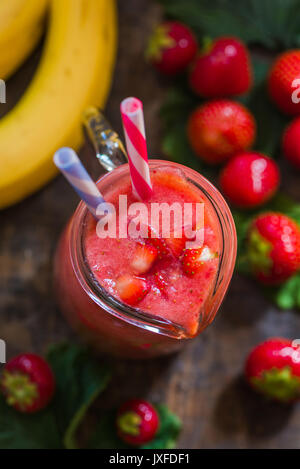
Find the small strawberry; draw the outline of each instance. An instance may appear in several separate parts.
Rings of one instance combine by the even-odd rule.
[[[300,169],[300,117],[297,117],[288,125],[284,133],[282,145],[283,149],[283,153],[287,160],[293,164],[296,168]]]
[[[270,71],[268,79],[268,89],[270,97],[282,112],[291,115],[295,115],[300,113],[300,103],[293,102],[293,94],[297,90],[295,86],[295,79],[300,79],[300,50],[291,50],[279,55],[275,61]]]
[[[197,42],[193,33],[186,25],[176,21],[168,21],[157,27],[150,39],[148,47],[146,52],[146,56],[159,71],[167,75],[173,75],[183,70],[193,59],[197,51]]]
[[[237,155],[230,160],[222,171],[220,177],[220,185],[224,194],[233,205],[242,208],[251,208],[256,207],[268,201],[278,189],[279,181],[279,170],[277,164],[270,158],[260,153],[254,152],[245,152]]]
[[[271,338],[257,346],[252,350],[247,359],[245,366],[245,375],[247,380],[251,387],[268,397],[274,400],[286,403],[292,402],[300,398],[300,347],[294,344],[290,340],[282,338]]]
[[[17,356],[9,361],[5,366],[3,372],[0,382],[1,389],[6,399],[7,404],[12,406],[17,410],[24,413],[34,413],[46,407],[52,398],[55,390],[55,380],[52,371],[46,361],[42,358],[33,354],[23,354]]]
[[[256,132],[256,126],[254,118],[248,110],[239,103],[227,100],[218,100],[209,102],[197,108],[191,115],[189,119],[187,131],[190,144],[198,157],[211,164],[218,164],[224,162],[237,153],[250,148],[254,141]]]
[[[129,445],[138,446],[144,444],[153,440],[157,433],[159,426],[159,417],[157,412],[153,406],[148,402],[143,400],[134,399],[127,402],[121,406],[117,414],[116,424],[118,436]]]
[[[216,253],[212,252],[210,248],[204,245],[203,247],[195,249],[185,249],[182,259],[182,264],[184,273],[189,276],[193,276],[201,271],[204,267],[207,262],[217,257]]]
[[[116,284],[116,288],[119,296],[121,300],[130,305],[134,305],[140,302],[148,292],[150,287],[148,285],[145,279],[127,274],[125,274],[117,278]]]
[[[250,227],[248,234],[248,258],[252,270],[257,279],[263,283],[271,285],[279,284],[286,280],[297,272],[300,267],[300,231],[298,225],[289,217],[279,213],[267,212],[269,213],[262,214],[255,218]]]
[[[158,256],[158,250],[153,246],[149,244],[138,244],[132,260],[131,266],[133,270],[136,274],[142,274],[148,272],[154,263]]]
[[[252,83],[252,70],[248,51],[244,44],[236,38],[232,37],[221,37],[206,44],[202,53],[198,56],[193,65],[189,78],[190,86],[194,92],[205,98],[213,98],[230,96],[243,94],[248,91]]]

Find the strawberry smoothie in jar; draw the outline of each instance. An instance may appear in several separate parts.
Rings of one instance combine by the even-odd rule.
[[[159,231],[154,225],[150,215],[142,230],[136,229],[133,235],[128,228],[133,221],[129,214],[131,209],[138,201],[133,193],[128,164],[112,164],[110,171],[100,178],[97,185],[106,200],[114,209],[116,229],[112,235],[104,237],[100,232],[98,223],[82,201],[69,222],[60,240],[55,257],[55,286],[59,305],[71,325],[88,343],[101,352],[126,358],[146,358],[174,352],[194,338],[212,322],[227,290],[233,271],[236,253],[236,236],[234,224],[229,208],[221,195],[214,186],[198,173],[182,165],[162,160],[150,160],[150,172],[153,191],[151,197],[142,203],[148,214],[154,215],[152,209],[162,203],[169,207],[184,208],[186,203],[191,207],[202,206],[200,223],[192,209],[192,234],[182,229],[181,236],[177,234],[174,223],[160,214]],[[121,214],[120,195],[124,206],[125,198],[128,218],[125,225],[120,223]],[[170,222],[170,232],[166,235],[163,228]]]

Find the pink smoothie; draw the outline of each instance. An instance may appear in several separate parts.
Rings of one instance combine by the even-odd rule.
[[[177,202],[182,205],[187,202],[191,203],[204,202],[204,246],[214,253],[214,257],[203,263],[202,268],[192,276],[186,275],[183,268],[183,253],[179,256],[174,256],[171,251],[155,261],[148,272],[138,276],[144,278],[149,288],[148,292],[134,307],[140,310],[170,321],[180,325],[190,337],[196,335],[202,306],[214,285],[218,268],[220,247],[220,233],[219,223],[205,195],[186,179],[180,171],[169,168],[151,170],[151,177],[153,188],[153,196],[145,204],[150,208],[152,202],[165,202],[171,204]],[[116,286],[118,278],[125,274],[135,275],[131,267],[133,256],[141,240],[127,238],[125,239],[115,238],[100,239],[96,232],[96,223],[91,216],[88,221],[85,236],[85,249],[86,259],[95,278],[110,294],[120,300]],[[128,196],[128,205],[137,201],[133,195],[129,178],[121,180],[117,187],[108,187],[104,194],[107,201],[113,203],[118,213],[118,195],[123,194]],[[157,284],[157,274],[162,274],[167,281],[162,291]],[[147,239],[142,241],[148,243]]]

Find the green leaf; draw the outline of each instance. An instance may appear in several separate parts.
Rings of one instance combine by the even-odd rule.
[[[162,144],[162,151],[167,157],[180,164],[186,165],[199,172],[206,177],[213,177],[215,170],[208,166],[195,155],[188,142],[186,130],[188,118],[193,109],[202,102],[189,92],[181,82],[170,89],[167,94],[163,105],[160,112],[160,116],[164,125],[164,134]]]
[[[101,416],[96,428],[88,444],[88,449],[127,449],[130,447],[118,438],[115,425],[116,411],[110,411]]]
[[[59,430],[63,437],[65,448],[72,449],[77,447],[75,439],[76,431],[91,404],[106,386],[109,380],[110,376],[108,369],[92,356],[85,347],[67,344],[61,344],[50,349],[47,358],[53,370],[56,377],[57,387],[55,397],[53,403],[53,410],[55,414]]]
[[[181,423],[178,417],[169,411],[165,405],[157,405],[156,408],[159,414],[160,420],[160,427],[155,439],[151,442],[140,447],[143,449],[170,449],[175,447],[181,428]],[[118,438],[116,431],[115,425],[116,411],[111,411],[102,416],[95,431],[90,440],[88,447],[91,449],[129,449],[133,447],[126,444]]]
[[[232,210],[232,213],[234,220],[236,228],[238,245],[237,250],[236,270],[242,273],[249,273],[249,265],[247,257],[246,252],[245,246],[247,233],[251,222],[254,215],[246,212],[241,212],[237,210]]]
[[[49,408],[34,415],[22,414],[7,405],[3,397],[4,396],[0,396],[0,449],[61,449],[62,445],[55,418],[53,413]]]
[[[288,196],[282,193],[278,193],[266,206],[266,209],[280,212],[292,218],[300,225],[300,204],[292,199]]]
[[[171,449],[176,447],[176,443],[180,433],[182,425],[180,419],[174,414],[170,412],[167,406],[161,404],[156,406],[159,414],[160,420],[160,427],[155,439],[151,442],[142,446],[142,448],[147,449]]]
[[[162,5],[167,16],[180,20],[190,26],[200,38],[207,36],[216,37],[224,35],[237,36],[248,43],[261,44],[268,48],[272,49],[296,47],[300,47],[300,27],[299,4],[299,0],[214,0],[213,2],[210,0],[158,0]]]
[[[266,293],[275,303],[279,308],[285,310],[295,308],[300,308],[300,273],[298,273],[292,277],[287,281],[277,288],[266,289]]]
[[[278,156],[280,150],[282,134],[284,129],[288,122],[288,118],[279,112],[270,100],[268,94],[266,87],[266,79],[270,66],[270,62],[266,58],[262,58],[256,55],[252,54],[252,60],[254,76],[254,85],[250,92],[238,100],[241,102],[251,111],[255,118],[257,126],[257,134],[254,149],[267,154],[272,157]]]

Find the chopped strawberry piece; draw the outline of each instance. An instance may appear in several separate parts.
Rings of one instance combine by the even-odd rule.
[[[154,276],[154,280],[156,285],[161,292],[165,293],[167,286],[168,288],[168,283],[167,278],[165,275],[160,272],[156,272]]]
[[[186,242],[187,240],[184,234],[183,232],[180,238],[176,238],[174,234],[170,235],[170,237],[165,239],[166,244],[172,253],[176,258],[180,257],[182,253],[185,248]]]
[[[119,277],[116,282],[116,288],[121,300],[130,305],[134,305],[141,301],[148,292],[150,288],[145,279],[137,277],[127,274],[126,274]]]
[[[186,243],[188,242],[195,241],[196,235],[194,229],[193,230],[191,226],[188,226],[184,227],[184,225],[180,231],[171,233],[169,238],[165,238],[166,245],[174,256],[174,257],[179,258],[182,254],[184,250],[186,247]]]
[[[165,256],[169,255],[169,252],[168,247],[165,240],[164,239],[159,237],[158,235],[150,225],[148,228],[148,236],[147,240],[149,244],[157,249],[158,253],[158,258],[160,259]]]
[[[148,238],[148,243],[156,248],[158,252],[158,258],[160,259],[163,257],[168,255],[169,253],[165,240],[161,238]]]
[[[158,256],[158,252],[157,248],[149,244],[138,244],[131,265],[135,273],[140,274],[148,272],[154,263]]]
[[[197,249],[186,249],[183,256],[182,261],[183,268],[185,275],[192,276],[201,271],[205,264],[207,262],[217,257],[217,254],[211,251],[209,247],[205,246]]]

